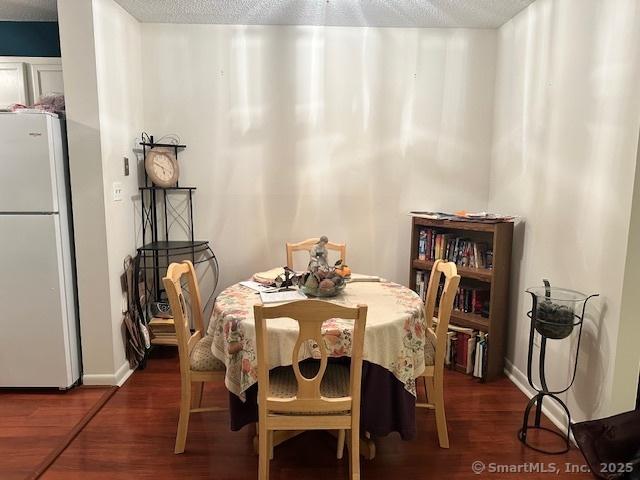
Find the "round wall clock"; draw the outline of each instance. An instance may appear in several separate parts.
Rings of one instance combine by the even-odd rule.
[[[167,188],[173,186],[177,183],[179,175],[179,170],[177,161],[174,153],[170,148],[162,147],[153,147],[147,154],[145,160],[145,169],[147,174],[154,184],[160,187]]]

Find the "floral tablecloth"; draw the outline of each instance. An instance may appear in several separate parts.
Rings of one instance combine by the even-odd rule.
[[[406,390],[415,396],[415,379],[425,370],[424,353],[425,333],[422,301],[416,293],[405,287],[388,281],[375,282],[351,282],[340,295],[326,300],[347,306],[368,305],[363,358],[386,369],[402,382]],[[216,301],[207,333],[213,336],[212,350],[214,355],[225,363],[227,368],[225,382],[228,389],[243,400],[245,391],[257,382],[257,365],[253,306],[260,302],[260,296],[254,291],[237,283],[221,292]],[[293,348],[298,334],[297,324],[293,319],[282,318],[269,321],[270,368],[291,365]],[[349,356],[351,351],[352,322],[339,319],[331,319],[323,324],[323,336],[326,347],[332,357]],[[306,348],[301,349],[301,359],[314,357],[319,358],[319,351],[312,341],[308,341]]]

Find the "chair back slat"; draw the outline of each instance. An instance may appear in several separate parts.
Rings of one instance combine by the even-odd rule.
[[[167,295],[173,317],[175,330],[179,353],[181,370],[189,370],[189,360],[191,352],[196,343],[203,337],[204,333],[200,293],[194,267],[190,261],[186,260],[180,263],[171,263],[163,280],[163,284]],[[189,294],[190,309],[185,299],[185,293]],[[190,319],[192,318],[195,332],[191,333]]]
[[[425,304],[425,316],[428,329],[436,338],[435,353],[435,365],[444,364],[444,358],[446,350],[446,340],[453,304],[460,280],[455,263],[442,260],[436,260],[432,268],[427,291],[427,296]],[[438,303],[438,310],[437,316],[438,322],[436,329],[433,329],[433,320],[435,311],[436,303]],[[443,289],[438,302],[437,295],[443,274],[445,278]]]
[[[295,243],[286,242],[286,246],[287,266],[291,269],[295,268],[294,267],[293,253],[297,251],[309,251],[314,245],[318,243],[319,238],[310,238],[303,241]],[[339,252],[342,263],[346,263],[346,244],[344,243],[327,242],[326,246],[327,250],[331,250]]]
[[[297,399],[315,399],[320,398],[320,385],[323,377],[326,370],[328,357],[326,346],[323,340],[321,331],[322,321],[316,320],[315,321],[299,322],[299,334],[292,353],[292,365],[298,386]],[[321,356],[320,367],[316,375],[312,378],[307,378],[301,373],[298,361],[301,347],[310,340],[313,340],[318,347]]]
[[[354,402],[359,399],[363,346],[367,307],[362,305],[355,308],[346,307],[319,300],[303,300],[270,307],[259,305],[254,306],[254,312],[256,331],[258,366],[259,404],[271,409],[276,408],[280,411],[332,411],[338,404],[341,408],[350,409]],[[328,352],[322,334],[322,323],[333,318],[354,320],[354,331],[352,339],[352,349],[350,379],[350,391],[348,396],[336,398],[326,398],[322,396],[320,387],[327,368]],[[269,345],[267,331],[267,320],[276,318],[291,318],[298,323],[299,331],[292,353],[292,366],[297,384],[296,396],[284,399],[269,396],[269,368],[268,357]],[[313,378],[305,377],[300,370],[300,348],[310,340],[317,345],[320,352],[320,368]]]

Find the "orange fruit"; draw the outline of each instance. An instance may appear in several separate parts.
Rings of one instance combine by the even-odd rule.
[[[336,273],[343,277],[347,277],[351,275],[351,270],[348,266],[344,265],[337,269],[336,268]]]

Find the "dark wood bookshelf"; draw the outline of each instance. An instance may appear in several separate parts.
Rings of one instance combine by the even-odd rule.
[[[461,327],[468,328],[485,332],[489,332],[489,318],[485,318],[478,314],[459,311],[460,310],[453,310],[451,315],[450,322],[451,323]],[[435,313],[437,316],[437,308]]]
[[[473,268],[458,266],[457,269],[459,275],[463,278],[472,278],[487,283],[491,283],[492,279],[492,269]],[[430,271],[433,265],[434,261],[426,260],[419,260],[415,259],[413,262],[413,268],[417,270],[425,270]]]
[[[422,271],[427,272],[425,281],[428,282],[428,276],[434,262],[429,260],[418,260],[418,246],[420,230],[427,228],[443,233],[453,233],[460,232],[460,236],[473,235],[489,244],[493,252],[493,268],[485,269],[457,266],[458,273],[461,277],[461,286],[465,287],[465,281],[481,282],[490,287],[489,314],[487,318],[475,313],[470,313],[454,310],[451,315],[450,324],[485,332],[489,334],[485,380],[490,381],[503,376],[508,324],[508,313],[509,283],[513,229],[513,222],[488,223],[475,221],[434,220],[417,217],[412,217],[410,270],[409,284],[411,289],[416,290],[416,273]]]

